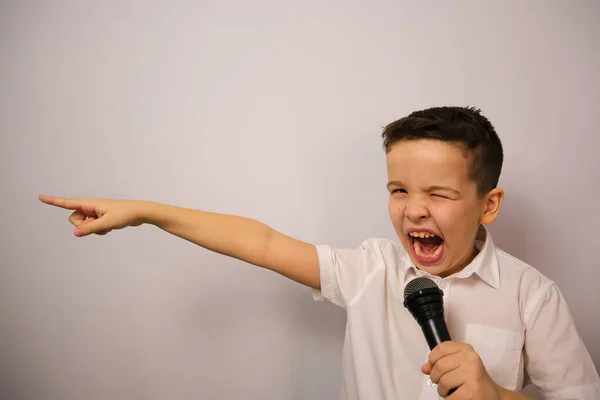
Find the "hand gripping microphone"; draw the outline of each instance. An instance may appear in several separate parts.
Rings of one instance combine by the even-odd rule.
[[[442,342],[451,340],[444,318],[443,297],[443,291],[430,279],[423,277],[418,277],[408,283],[404,291],[404,305],[410,312],[420,325],[428,345],[431,350]],[[449,390],[449,394],[452,394],[457,388]]]

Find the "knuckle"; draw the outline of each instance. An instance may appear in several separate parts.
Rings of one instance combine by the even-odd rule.
[[[437,360],[441,357],[448,352],[449,348],[452,345],[448,342],[442,342],[437,345],[430,353],[428,358],[430,362],[434,363]]]
[[[444,379],[444,377],[439,381],[437,389],[438,393],[442,398],[448,395],[450,388],[448,385],[447,379]]]
[[[437,353],[435,348],[434,350],[430,352],[428,356],[428,360],[432,365],[433,367],[436,357],[436,355]]]
[[[448,385],[447,384],[448,379],[445,374],[444,376],[440,377],[437,383],[438,383],[438,386],[442,387],[440,388],[444,388]]]
[[[479,362],[480,360],[479,354],[474,351],[471,351],[466,354],[466,356],[467,360],[471,362]]]
[[[438,393],[441,398],[444,398],[445,397],[445,393],[443,388],[439,385],[438,384],[437,391]]]
[[[443,371],[446,369],[447,365],[447,359],[443,357],[438,360],[437,361],[434,367],[435,370],[438,371]]]
[[[450,341],[445,341],[439,344],[439,349],[443,351],[445,351],[451,349],[452,345],[452,342]]]

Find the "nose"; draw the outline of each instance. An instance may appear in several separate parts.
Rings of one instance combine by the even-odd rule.
[[[417,198],[414,198],[409,200],[406,204],[405,214],[407,218],[413,221],[417,221],[421,220],[430,216],[429,211],[425,204],[422,200]]]

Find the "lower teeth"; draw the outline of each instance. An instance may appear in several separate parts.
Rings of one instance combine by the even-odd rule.
[[[437,257],[441,252],[443,245],[443,244],[438,245],[438,247],[432,252],[428,253],[424,253],[421,247],[421,243],[417,240],[414,240],[414,249],[416,254],[421,257],[426,258],[430,258],[432,259]]]

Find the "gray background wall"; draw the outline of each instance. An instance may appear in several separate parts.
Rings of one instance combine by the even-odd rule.
[[[147,226],[119,231],[103,237],[75,238],[66,212],[39,204],[36,194],[143,199],[256,218],[281,231],[310,242],[353,247],[369,236],[395,237],[386,213],[385,166],[379,136],[382,126],[415,109],[444,104],[477,105],[493,121],[505,144],[506,160],[501,183],[508,195],[499,220],[491,228],[497,244],[557,281],[571,307],[577,326],[597,365],[600,361],[597,235],[600,227],[597,148],[600,101],[599,3],[595,1],[414,2],[382,1],[108,1],[4,1],[0,3],[0,386],[3,399],[337,399],[345,314],[333,306],[313,303],[310,291],[277,275],[207,251]]]

